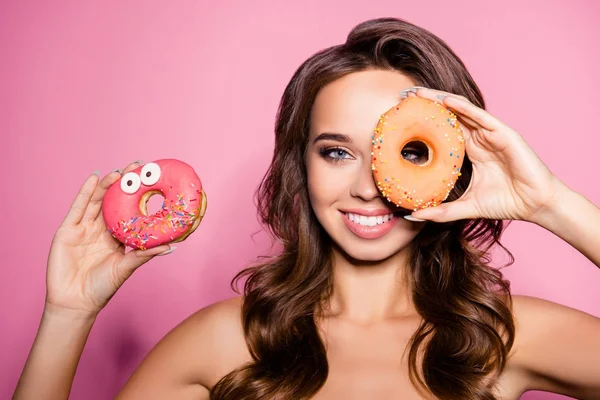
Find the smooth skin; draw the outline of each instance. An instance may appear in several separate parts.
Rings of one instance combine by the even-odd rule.
[[[375,383],[365,367],[351,382],[343,372],[356,371],[371,361],[376,368],[399,357],[390,337],[409,336],[416,323],[410,298],[403,290],[408,281],[400,279],[397,287],[389,283],[401,269],[405,247],[425,223],[402,220],[388,233],[395,240],[377,239],[377,243],[366,243],[343,227],[339,209],[348,206],[375,209],[388,206],[378,194],[369,172],[370,133],[378,117],[398,101],[400,91],[416,85],[410,79],[394,71],[369,70],[348,75],[326,86],[317,97],[313,110],[310,142],[306,155],[311,203],[317,217],[336,244],[334,288],[330,318],[319,322],[329,345],[330,377],[315,399],[360,398],[360,390],[382,390],[380,398],[420,398],[404,377]],[[122,174],[117,171],[102,178],[89,176],[53,240],[48,260],[46,304],[35,341],[12,399],[67,399],[84,344],[99,313],[132,272],[155,256],[169,250],[169,246],[127,253],[108,233],[100,212],[104,193]],[[467,152],[475,168],[469,191],[458,201],[413,213],[413,217],[433,221],[448,221],[463,218],[519,219],[537,224],[568,242],[596,265],[600,267],[600,209],[557,179],[518,134],[493,116],[456,95],[428,89],[415,89],[413,94],[442,102],[456,113],[464,126]],[[517,399],[523,391],[534,389],[556,392],[583,399],[600,399],[600,319],[568,307],[532,297],[513,296],[517,329],[516,342],[498,391],[501,399]],[[240,322],[241,296],[203,307],[167,334],[146,357],[116,398],[121,399],[208,399],[208,389],[227,373],[250,360]],[[342,147],[346,152],[330,151],[328,157],[344,157],[344,161],[335,163],[323,158],[320,148],[326,143],[313,141],[324,130],[343,132],[349,141],[328,143],[332,147]],[[381,99],[371,106],[347,101],[363,98]],[[347,115],[352,115],[351,125],[362,128],[346,129]],[[134,162],[123,173],[140,166]],[[378,257],[373,248],[378,245],[382,251]],[[361,112],[351,112],[352,107],[359,107]],[[353,361],[343,358],[354,354]]]

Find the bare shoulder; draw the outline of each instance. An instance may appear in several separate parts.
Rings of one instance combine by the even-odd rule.
[[[600,320],[593,316],[580,310],[547,300],[530,296],[518,295],[512,295],[513,307],[513,316],[515,321],[516,329],[515,347],[521,350],[521,353],[527,354],[527,348],[533,346],[535,342],[539,342],[540,337],[546,332],[555,332],[547,337],[560,340],[560,334],[577,334],[578,331],[589,329],[597,329],[600,325]]]
[[[580,310],[543,299],[527,296],[513,295],[513,313],[516,329],[515,343],[512,350],[509,363],[521,370],[528,380],[528,388],[566,394],[578,398],[588,398],[591,392],[598,396],[597,382],[600,382],[600,363],[596,362],[600,354],[600,319]]]
[[[237,296],[208,305],[188,317],[169,332],[149,353],[127,383],[117,399],[152,399],[177,397],[182,398],[193,398],[208,398],[208,390],[222,377],[251,359],[244,338],[241,317],[242,296]]]
[[[549,329],[553,325],[562,325],[567,322],[588,323],[594,324],[600,321],[596,317],[577,309],[540,298],[522,295],[512,295],[513,305],[513,315],[518,328],[521,328],[523,334],[539,328]]]
[[[243,302],[243,296],[236,296],[231,298],[214,303],[196,312],[181,324],[181,329],[188,331],[189,340],[193,342],[195,354],[203,356],[197,358],[200,383],[210,388],[219,380],[234,369],[251,360],[245,340],[242,324],[241,310]]]

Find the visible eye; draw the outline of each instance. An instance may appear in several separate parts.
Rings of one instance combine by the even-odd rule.
[[[120,186],[123,191],[128,194],[132,194],[136,192],[140,187],[140,176],[133,172],[127,172],[121,179]]]
[[[155,184],[159,179],[161,175],[161,170],[159,166],[155,163],[149,163],[144,165],[141,171],[141,181],[144,185],[149,186]]]
[[[414,164],[422,166],[428,164],[429,160],[429,147],[425,143],[418,141],[414,141],[406,144],[401,151],[402,158]]]
[[[345,159],[349,159],[353,157],[346,151],[342,148],[336,147],[327,147],[319,150],[319,154],[325,159],[329,159],[335,162],[341,161]]]

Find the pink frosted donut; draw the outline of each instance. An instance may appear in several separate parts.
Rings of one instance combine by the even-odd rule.
[[[202,189],[201,181],[192,167],[184,162],[173,159],[164,159],[149,163],[125,174],[109,188],[103,199],[102,210],[104,220],[112,236],[127,246],[144,250],[164,244],[182,241],[198,227],[204,215],[206,207],[206,195]],[[150,216],[147,212],[147,202],[155,193],[164,196],[163,208]]]

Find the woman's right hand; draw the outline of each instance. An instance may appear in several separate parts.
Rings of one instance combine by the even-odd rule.
[[[103,198],[108,188],[121,177],[121,171],[113,171],[101,180],[95,173],[85,181],[64,220],[54,236],[48,258],[47,275],[46,311],[75,313],[80,315],[94,317],[103,308],[129,276],[140,266],[155,256],[170,249],[170,245],[163,245],[147,250],[133,250],[126,253],[125,246],[116,240],[108,231],[101,212]],[[125,168],[123,174],[137,168],[140,164],[134,162]]]

